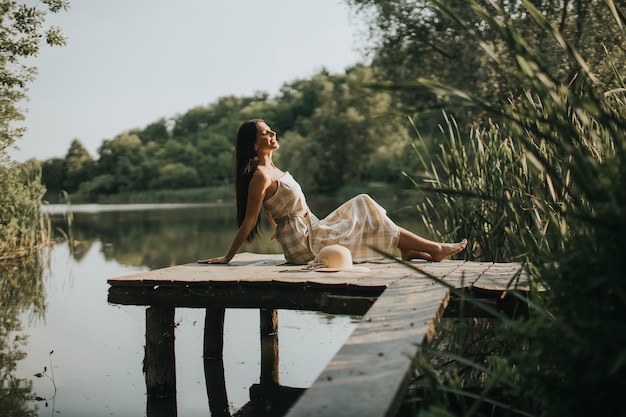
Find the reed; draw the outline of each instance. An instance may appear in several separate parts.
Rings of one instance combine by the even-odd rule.
[[[552,416],[625,415],[626,408],[620,399],[626,384],[626,287],[621,259],[626,242],[626,164],[626,90],[618,64],[614,64],[614,86],[600,83],[580,53],[534,9],[531,3],[524,0],[527,10],[577,70],[577,89],[557,83],[519,32],[497,16],[497,10],[486,10],[474,1],[467,2],[502,41],[518,66],[515,75],[522,91],[505,106],[495,106],[470,93],[427,81],[419,83],[437,94],[458,99],[490,116],[492,123],[474,128],[468,140],[463,140],[451,116],[442,130],[445,138],[437,156],[422,156],[425,174],[413,181],[429,195],[420,207],[426,224],[445,224],[445,236],[467,236],[473,241],[466,256],[486,260],[524,260],[535,282],[549,289],[544,293],[534,292],[529,296],[530,318],[504,321],[491,334],[489,343],[504,343],[505,347],[478,359],[450,349],[450,341],[433,348],[438,354],[456,364],[456,370],[443,372],[423,357],[415,359],[421,372],[414,382],[425,392],[408,400],[421,404],[416,409],[420,415],[521,415]],[[624,15],[611,0],[606,5],[614,11],[616,35],[623,37]],[[479,375],[470,390],[457,370],[469,366]],[[444,4],[433,1],[442,13],[463,24]]]
[[[21,166],[10,162],[0,162],[0,261],[28,255],[37,251],[42,245],[49,243],[50,231],[50,220],[41,210],[41,203],[45,190],[40,181],[41,173],[40,167],[35,164],[26,164]]]
[[[420,178],[410,177],[415,186],[425,192],[425,198],[416,206],[429,233],[445,241],[456,241],[466,237],[471,242],[464,255],[471,260],[497,261],[523,261],[527,258],[536,259],[536,254],[552,244],[549,225],[545,216],[535,205],[534,199],[544,197],[537,194],[544,191],[540,185],[546,177],[539,171],[531,169],[528,154],[522,145],[507,131],[495,124],[483,128],[473,127],[468,140],[463,139],[453,117],[444,114],[447,124],[441,127],[442,137],[439,141],[439,153],[431,156],[426,154],[427,142],[423,137],[415,144],[416,153],[420,156],[424,172]],[[523,253],[519,251],[521,237],[526,244]]]

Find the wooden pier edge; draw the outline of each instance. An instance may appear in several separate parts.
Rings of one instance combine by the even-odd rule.
[[[423,341],[433,335],[435,323],[442,317],[449,295],[449,290],[442,286],[424,285],[424,281],[418,282],[413,275],[390,285],[366,314],[332,360],[289,411],[286,417],[320,417],[325,416],[344,417],[353,416],[370,417],[393,416],[399,408],[406,392],[413,368],[413,359]]]

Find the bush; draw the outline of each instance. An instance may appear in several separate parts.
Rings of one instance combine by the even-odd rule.
[[[27,164],[23,166],[10,163],[0,163],[0,259],[12,258],[36,251],[42,243],[47,241],[49,234],[50,226],[48,221],[41,211],[41,201],[45,191],[40,182],[40,166]]]

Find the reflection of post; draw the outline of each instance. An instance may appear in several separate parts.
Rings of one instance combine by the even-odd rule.
[[[163,398],[153,398],[147,397],[147,410],[146,417],[177,417],[177,403],[175,397]]]
[[[224,308],[206,308],[204,335],[204,344],[203,348],[204,366],[207,393],[211,415],[215,417],[230,417],[225,381],[223,358],[223,333],[225,310]]]
[[[176,386],[174,337],[174,307],[149,307],[146,311],[146,341],[144,363],[144,369],[148,400],[148,416],[154,415],[150,410],[160,409],[159,416],[176,416]],[[160,405],[156,406],[155,400]],[[167,410],[162,409],[163,405]],[[154,403],[155,407],[150,406]]]
[[[278,314],[276,309],[260,309],[260,327],[261,349],[261,361],[260,384],[262,391],[265,388],[271,389],[279,384],[279,366],[278,362],[279,358],[278,353],[279,349],[278,338]]]

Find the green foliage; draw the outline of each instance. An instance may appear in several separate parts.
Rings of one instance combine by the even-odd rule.
[[[20,101],[24,99],[27,86],[33,79],[36,71],[34,67],[27,64],[25,60],[38,54],[43,38],[48,45],[63,45],[65,41],[58,28],[54,27],[43,29],[47,10],[38,8],[39,5],[31,6],[22,1],[6,0],[0,0],[0,66],[0,152],[4,153],[23,133],[23,128],[11,125],[16,121],[23,120],[23,112],[18,106]],[[42,2],[48,11],[54,13],[67,9],[68,3],[63,0],[48,0]]]
[[[439,152],[430,157],[425,150],[428,145],[422,136],[415,148],[422,165],[421,176],[412,178],[415,185],[428,194],[418,207],[429,233],[443,240],[457,241],[465,237],[471,242],[464,253],[469,259],[500,262],[530,260],[537,262],[543,253],[561,242],[562,234],[548,220],[549,215],[536,206],[536,201],[547,201],[550,197],[549,178],[542,172],[532,168],[533,156],[528,154],[523,145],[512,136],[512,132],[493,124],[486,128],[475,128],[471,132],[469,141],[464,141],[453,118],[445,118],[448,122],[442,129],[443,136],[439,144]],[[537,149],[543,158],[551,158],[546,147]]]
[[[405,405],[406,413],[417,415],[463,415],[533,416],[535,412],[519,388],[517,374],[514,367],[508,366],[505,358],[518,349],[529,349],[531,339],[524,337],[500,338],[502,321],[491,318],[442,318],[436,335],[429,345],[416,360],[416,374],[409,389],[409,399]]]
[[[408,134],[406,129],[395,123],[393,117],[377,118],[390,112],[391,102],[389,94],[381,91],[370,91],[362,87],[373,79],[371,70],[365,67],[357,66],[346,72],[346,76],[328,77],[318,76],[315,80],[318,84],[319,106],[311,116],[297,123],[294,134],[285,136],[285,143],[279,153],[279,163],[286,169],[294,173],[305,188],[311,192],[333,193],[346,184],[377,180],[393,176],[393,172],[398,172],[397,167],[384,166],[381,162],[390,152],[396,152],[408,144]],[[372,167],[378,168],[373,172]]]
[[[41,200],[45,191],[40,181],[40,169],[37,162],[31,160],[31,163],[20,166],[8,163],[4,164],[0,163],[0,260],[16,257],[36,251],[41,243],[46,241],[46,237],[49,233],[49,223],[46,217],[41,213]]]
[[[69,192],[73,192],[77,190],[83,178],[91,176],[94,169],[94,161],[80,141],[75,139],[72,142],[63,162],[64,164],[63,168],[62,187],[65,190]]]
[[[487,21],[490,15],[497,16],[498,21],[516,30],[515,41],[529,46],[535,51],[543,68],[561,84],[579,88],[582,80],[576,77],[577,64],[569,59],[566,50],[552,40],[542,26],[536,24],[535,15],[528,12],[524,1],[501,1],[481,0],[469,2],[464,0],[448,0],[444,2],[425,0],[345,0],[369,26],[373,65],[382,75],[383,79],[399,85],[423,78],[471,92],[493,103],[505,104],[512,96],[518,96],[525,87],[516,76],[517,66],[515,51],[507,41],[513,40]],[[623,68],[626,52],[619,41],[621,28],[605,24],[612,19],[613,11],[601,0],[581,0],[572,2],[534,1],[533,8],[594,66],[595,75],[606,84],[614,78],[610,63],[605,61],[604,47]],[[437,133],[436,126],[440,121],[438,112],[429,112],[428,108],[445,106],[451,113],[458,113],[459,124],[464,127],[476,120],[480,113],[461,112],[465,104],[450,96],[443,97],[428,89],[400,89],[398,95],[407,109],[412,109],[415,121],[420,131],[427,137]],[[476,53],[484,49],[487,53]]]
[[[210,105],[196,107],[169,120],[161,119],[141,129],[135,129],[102,142],[96,159],[92,159],[79,141],[74,139],[61,165],[57,160],[43,161],[44,179],[51,199],[63,190],[71,193],[74,201],[102,201],[115,194],[197,187],[221,187],[231,182],[233,142],[236,131],[243,120],[262,117],[278,132],[281,148],[276,157],[282,168],[292,171],[309,192],[334,193],[343,186],[370,181],[399,180],[399,161],[408,166],[412,163],[404,157],[410,142],[406,128],[387,115],[393,113],[389,93],[364,88],[373,78],[373,72],[365,66],[356,66],[339,75],[330,75],[325,70],[307,80],[298,80],[284,85],[277,97],[271,98],[266,94],[258,93],[250,97],[225,96]]]
[[[133,131],[129,132],[132,134],[134,133],[138,135],[142,143],[145,144],[152,142],[156,144],[163,144],[170,138],[170,134],[168,130],[167,121],[162,118],[157,121],[152,123],[147,126],[142,130]]]
[[[64,168],[64,160],[61,158],[52,158],[54,159],[49,159],[41,163],[42,175],[42,183],[45,187],[48,192],[57,193],[62,189],[62,185]]]
[[[485,362],[455,356],[452,360],[473,367],[485,380],[476,393],[424,365],[421,372],[432,375],[429,411],[432,415],[442,410],[454,410],[456,399],[462,398],[464,415],[532,415],[553,416],[624,415],[626,409],[620,397],[626,382],[626,289],[621,262],[626,233],[626,192],[623,186],[626,175],[626,104],[622,53],[612,54],[608,47],[601,63],[593,53],[576,47],[586,45],[566,30],[574,23],[565,20],[559,27],[531,1],[521,1],[527,21],[537,25],[530,33],[544,33],[553,46],[543,49],[547,41],[535,42],[539,37],[526,40],[528,26],[519,27],[495,2],[485,8],[477,1],[467,2],[475,16],[458,13],[450,4],[433,0],[438,10],[485,52],[491,62],[513,80],[512,99],[505,105],[478,91],[462,89],[430,80],[419,80],[416,90],[423,88],[447,102],[461,103],[477,114],[489,115],[494,123],[477,125],[466,144],[451,118],[445,128],[446,138],[436,159],[424,160],[425,173],[420,175],[432,192],[423,208],[424,217],[433,215],[433,210],[443,210],[448,232],[469,233],[475,242],[468,254],[491,260],[514,260],[523,255],[536,282],[548,290],[531,294],[529,319],[506,322],[493,338],[508,341],[508,351],[487,357]],[[619,37],[618,44],[624,44],[624,15],[611,0],[594,12],[601,35],[609,32]],[[491,412],[481,408],[483,403],[491,404]],[[512,343],[526,337],[530,343]],[[609,76],[603,68],[614,68]]]
[[[111,140],[105,140],[99,149],[100,158],[96,167],[96,172],[100,175],[113,175],[115,181],[113,187],[113,192],[121,192],[142,189],[149,180],[154,177],[153,172],[156,166],[143,164],[146,160],[145,150],[138,136],[133,134],[122,134]]]
[[[18,362],[27,355],[23,350],[29,336],[22,334],[22,317],[28,315],[39,318],[45,309],[45,299],[44,284],[42,279],[43,267],[40,257],[36,254],[25,256],[0,262],[0,370],[0,408],[5,416],[35,416],[37,412],[30,407],[33,398],[32,383],[29,379],[15,377],[15,373]]]
[[[189,188],[197,186],[199,183],[199,177],[197,171],[192,166],[188,166],[180,162],[171,163],[164,166],[159,169],[158,188],[174,189],[179,188]]]
[[[26,98],[27,85],[34,79],[35,68],[28,64],[28,59],[37,56],[43,40],[50,45],[64,45],[64,40],[57,27],[44,28],[46,12],[56,13],[69,7],[65,0],[46,0],[31,6],[22,1],[0,0],[0,200],[0,260],[29,253],[36,249],[41,242],[46,240],[47,225],[40,211],[41,200],[44,190],[40,182],[41,173],[38,163],[30,161],[22,167],[17,166],[8,158],[7,151],[23,133],[24,129],[14,124],[24,119],[23,111],[19,106],[20,102]]]

